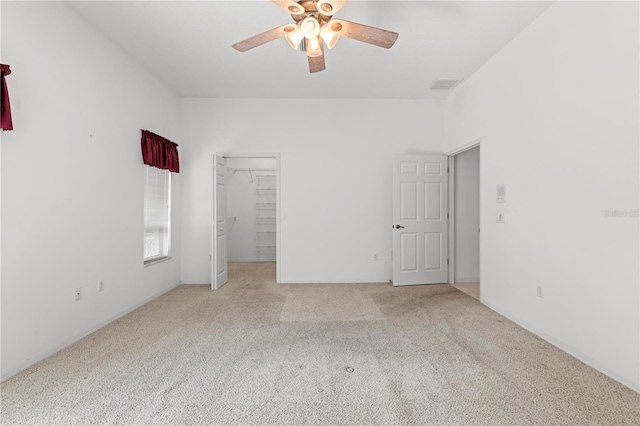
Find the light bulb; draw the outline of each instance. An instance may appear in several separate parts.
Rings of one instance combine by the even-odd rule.
[[[337,42],[340,36],[338,32],[332,30],[328,25],[323,25],[320,30],[320,36],[324,41],[329,49],[333,48]]]
[[[285,37],[290,46],[295,50],[297,50],[301,41],[302,41],[303,37],[302,33],[300,29],[297,25],[292,25],[284,28],[286,33]]]
[[[322,55],[323,54],[318,37],[316,37],[309,39],[308,37],[306,40],[307,56],[310,57],[317,57]]]
[[[312,16],[309,16],[303,20],[300,25],[300,28],[305,38],[310,39],[317,37],[319,33],[320,29],[320,25],[316,18]]]

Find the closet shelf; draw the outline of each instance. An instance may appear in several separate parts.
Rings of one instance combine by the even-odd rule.
[[[276,208],[276,207],[275,203],[263,203],[265,204],[256,203],[256,210],[275,210]]]
[[[267,253],[275,251],[276,247],[274,246],[256,246],[256,251],[259,252]]]
[[[257,237],[256,240],[261,241],[274,241],[276,237],[275,232],[262,233],[258,232],[256,236]]]
[[[238,172],[249,172],[251,178],[251,182],[254,183],[254,178],[259,180],[264,176],[273,176],[275,180],[275,176],[271,175],[255,175],[255,173],[260,172],[275,172],[275,169],[261,168],[233,168],[229,167],[226,171],[230,172],[229,179]]]
[[[256,223],[259,225],[274,225],[276,224],[275,219],[275,217],[260,217],[256,218]]]

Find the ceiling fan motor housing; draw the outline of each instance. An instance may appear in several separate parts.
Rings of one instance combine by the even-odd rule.
[[[299,23],[309,16],[312,16],[316,18],[320,24],[325,24],[331,19],[331,15],[323,15],[321,10],[320,12],[317,7],[317,1],[313,0],[304,0],[299,3],[304,9],[304,13],[298,14],[292,13],[291,16],[296,23]],[[323,4],[326,10],[325,13],[330,13],[334,8],[329,4]]]

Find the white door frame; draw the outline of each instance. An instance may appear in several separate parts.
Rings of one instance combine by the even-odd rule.
[[[457,155],[480,146],[479,159],[479,221],[480,225],[479,242],[479,254],[480,258],[479,267],[479,280],[482,281],[483,249],[483,234],[482,230],[483,218],[483,186],[484,172],[483,153],[482,146],[483,138],[481,137],[472,141],[446,153],[448,157],[449,177],[449,212],[450,216],[449,225],[449,267],[448,282],[451,284],[455,283],[455,207],[455,164],[454,157]],[[480,286],[480,301],[482,301],[482,286]]]
[[[220,155],[226,159],[239,158],[275,159],[276,163],[276,282],[281,283],[281,235],[280,231],[281,221],[281,212],[280,214],[281,204],[280,163],[280,153],[232,153],[220,152],[213,154],[213,159],[215,162],[215,155]],[[215,256],[215,225],[212,221],[212,234],[211,238],[212,242],[211,248],[212,252],[212,256]],[[213,189],[212,192],[212,207],[214,202],[213,197]]]

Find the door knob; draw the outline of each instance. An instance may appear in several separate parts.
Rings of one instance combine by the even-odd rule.
[[[395,229],[398,229],[405,228],[405,227],[398,224],[396,224],[395,227]]]

